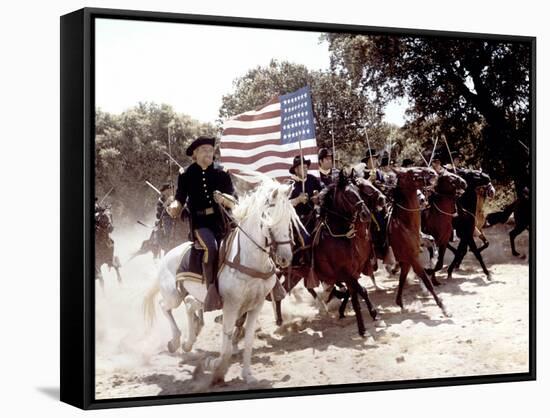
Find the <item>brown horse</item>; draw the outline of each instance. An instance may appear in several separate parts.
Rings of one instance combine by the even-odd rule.
[[[114,230],[110,208],[99,208],[95,213],[95,278],[100,281],[102,289],[104,285],[104,280],[101,271],[102,264],[106,264],[110,268],[114,268],[116,272],[118,282],[121,283],[122,280],[119,269],[121,265],[118,257],[114,255],[114,242],[110,236],[110,233]]]
[[[454,174],[448,172],[438,175],[436,186],[430,197],[430,205],[421,212],[421,218],[422,232],[433,237],[438,248],[438,259],[434,269],[426,269],[427,273],[432,276],[432,282],[435,286],[440,284],[433,275],[443,267],[443,261],[446,249],[453,232],[452,219],[457,216],[456,201],[465,190],[467,186],[466,181]]]
[[[365,336],[365,328],[358,298],[358,294],[365,300],[370,314],[374,321],[379,321],[378,313],[369,300],[366,290],[360,285],[358,281],[362,272],[366,270],[373,250],[369,229],[371,218],[371,214],[361,194],[360,188],[352,182],[355,177],[353,170],[349,178],[342,171],[337,182],[326,189],[320,194],[321,210],[321,221],[314,239],[314,273],[319,280],[330,287],[343,282],[349,291],[358,327],[358,331],[361,336]]]
[[[456,172],[467,182],[467,189],[457,202],[458,216],[453,219],[453,225],[460,241],[453,260],[448,268],[448,279],[452,278],[453,270],[460,265],[469,248],[475,255],[488,279],[491,280],[491,275],[484,262],[481,254],[474,240],[474,234],[476,229],[477,219],[476,217],[477,209],[478,196],[481,190],[489,191],[493,188],[490,177],[479,170],[465,169],[461,169]]]
[[[420,278],[444,314],[448,316],[445,306],[437,295],[420,259],[420,237],[421,223],[420,208],[417,193],[417,189],[428,189],[433,187],[437,179],[437,174],[432,168],[413,167],[411,168],[395,170],[397,177],[397,185],[394,191],[394,202],[388,228],[389,241],[396,259],[399,263],[401,269],[396,299],[397,305],[403,309],[402,294],[407,275],[411,267]]]

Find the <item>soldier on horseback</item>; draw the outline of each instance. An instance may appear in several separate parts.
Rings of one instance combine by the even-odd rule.
[[[165,182],[159,189],[161,193],[157,201],[156,208],[156,215],[155,228],[157,232],[159,241],[163,244],[166,244],[170,241],[176,221],[168,214],[167,209],[174,199],[172,186],[170,182]],[[169,248],[165,245],[160,245],[164,248]]]
[[[334,162],[333,155],[332,151],[326,148],[321,148],[319,151],[318,156],[320,179],[323,185],[327,187],[334,182],[338,175],[339,170],[333,167]]]
[[[197,247],[204,251],[202,258],[203,275],[208,289],[205,301],[205,311],[221,309],[221,302],[215,282],[218,265],[218,251],[219,245],[226,232],[226,223],[221,207],[232,208],[235,202],[233,198],[234,190],[230,175],[220,167],[214,166],[214,156],[215,138],[202,136],[191,143],[185,153],[192,158],[193,162],[184,172],[179,175],[176,195],[174,200],[167,209],[171,217],[178,217],[184,205],[188,207],[190,213],[191,229]]]

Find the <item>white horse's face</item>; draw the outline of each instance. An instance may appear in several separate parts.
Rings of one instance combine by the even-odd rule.
[[[292,259],[292,225],[290,216],[283,216],[284,221],[278,222],[269,227],[267,233],[270,245],[276,264],[283,268],[288,267]],[[268,204],[267,215],[273,219],[277,217],[274,213],[282,209],[286,211],[294,209],[288,200],[292,189],[292,185],[282,185],[274,190],[271,195]]]

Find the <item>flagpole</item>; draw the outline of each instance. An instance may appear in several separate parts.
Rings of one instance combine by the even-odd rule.
[[[173,160],[169,159],[169,170],[170,184],[172,189],[172,193],[174,193],[174,187],[172,173],[172,161]],[[168,124],[168,152],[171,156],[172,155],[171,150],[170,128],[170,127]]]
[[[299,143],[300,155],[301,171],[302,193],[305,193],[305,187],[304,168],[303,157],[303,153],[300,136],[299,138]]]
[[[331,131],[332,143],[333,167],[335,166],[336,160],[335,142],[334,137],[334,125],[333,112],[331,112]],[[331,175],[332,177],[332,173],[331,171]]]

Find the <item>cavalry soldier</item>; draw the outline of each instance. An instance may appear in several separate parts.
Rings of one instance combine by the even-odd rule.
[[[435,170],[438,175],[443,174],[446,170],[445,166],[442,165],[442,155],[441,151],[436,150],[433,155],[431,163],[431,167]]]
[[[379,164],[379,153],[374,150],[370,152],[367,150],[366,157],[361,160],[361,162],[366,164],[366,168],[368,171],[368,176],[367,180],[371,181],[377,187],[384,183],[384,176],[381,170],[378,168]]]
[[[293,180],[295,181],[293,190],[290,196],[291,202],[307,231],[311,233],[315,226],[315,206],[318,192],[323,188],[318,178],[307,173],[312,161],[295,155],[292,165],[289,170]]]
[[[321,183],[326,187],[333,183],[333,182],[338,175],[339,171],[333,167],[334,162],[333,155],[332,151],[326,148],[321,148],[318,154],[319,170]]]
[[[169,215],[167,211],[168,206],[174,201],[173,190],[171,183],[167,182],[162,184],[159,190],[161,193],[157,201],[156,210],[156,219],[155,226],[159,234],[159,237],[163,242],[168,243],[172,235],[173,229],[175,226],[176,220]]]
[[[192,157],[193,162],[184,172],[179,175],[175,199],[168,208],[169,215],[177,218],[186,202],[191,216],[191,229],[197,245],[204,249],[203,264],[203,277],[205,277],[208,290],[204,305],[204,311],[221,309],[221,300],[215,282],[218,264],[218,247],[226,232],[225,227],[225,221],[220,206],[231,209],[235,202],[233,198],[234,190],[231,178],[227,172],[213,164],[215,141],[214,137],[200,136],[187,147],[186,154]]]

